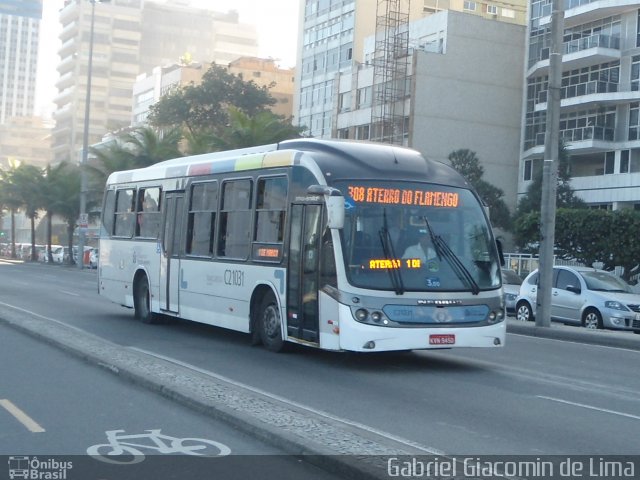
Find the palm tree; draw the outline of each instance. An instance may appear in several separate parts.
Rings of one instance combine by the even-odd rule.
[[[178,147],[182,136],[181,130],[177,128],[164,132],[159,132],[148,126],[136,128],[133,132],[125,134],[122,138],[123,145],[131,151],[134,164],[134,168],[145,167],[166,160],[183,156]]]
[[[10,210],[11,218],[11,258],[16,258],[15,233],[15,213],[22,205],[20,196],[16,186],[13,182],[13,178],[15,174],[18,164],[11,164],[9,170],[0,169],[0,202]]]
[[[68,163],[62,162],[53,167],[49,165],[45,168],[42,186],[41,196],[43,201],[43,207],[46,212],[46,218],[47,222],[46,229],[47,256],[50,263],[53,262],[51,247],[52,241],[52,217],[57,213],[60,206],[70,194],[65,189],[67,186],[65,178],[67,171]]]
[[[34,165],[21,164],[12,172],[11,181],[16,190],[17,196],[26,216],[30,219],[31,239],[31,261],[36,261],[37,257],[35,245],[35,220],[38,216],[38,211],[44,203],[41,195],[43,180],[43,171]]]
[[[230,125],[217,137],[213,141],[214,151],[219,151],[242,148],[275,143],[288,139],[300,137],[302,129],[299,127],[295,127],[270,111],[263,111],[251,116],[234,107],[228,107]]]
[[[75,263],[72,255],[73,243],[73,234],[77,220],[80,214],[80,197],[81,183],[80,168],[77,164],[63,163],[54,174],[55,180],[53,183],[55,193],[51,196],[56,196],[57,200],[52,209],[65,220],[67,225],[68,248],[69,254],[69,264]]]

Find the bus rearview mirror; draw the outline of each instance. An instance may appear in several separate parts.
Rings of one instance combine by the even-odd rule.
[[[332,187],[320,185],[312,185],[308,187],[307,192],[311,194],[324,195],[327,208],[327,226],[331,229],[342,229],[344,225],[345,215],[344,198],[339,190]]]

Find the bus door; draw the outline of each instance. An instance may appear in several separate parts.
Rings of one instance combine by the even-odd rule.
[[[183,218],[184,194],[183,190],[174,192],[166,192],[164,201],[165,209],[163,224],[162,247],[160,266],[160,306],[161,310],[179,313],[179,300],[180,260]]]
[[[319,322],[318,301],[321,224],[323,209],[322,204],[296,204],[292,206],[291,217],[290,245],[288,267],[287,298],[287,329],[288,336],[315,343],[319,343]]]

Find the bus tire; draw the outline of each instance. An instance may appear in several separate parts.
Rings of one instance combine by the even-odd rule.
[[[264,296],[260,305],[258,321],[257,327],[259,331],[260,338],[264,346],[269,350],[275,352],[280,352],[284,350],[285,343],[282,337],[281,315],[274,294],[270,292]]]
[[[150,306],[150,292],[147,277],[143,275],[142,277],[137,278],[134,284],[134,317],[144,323],[152,324],[157,322],[157,315],[152,312]]]

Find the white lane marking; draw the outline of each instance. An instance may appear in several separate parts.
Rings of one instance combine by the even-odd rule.
[[[29,310],[25,309],[9,304],[0,301],[0,305],[9,308],[34,316],[38,318],[46,320],[66,327],[74,330],[78,332],[82,332],[84,334],[88,334],[87,331],[64,322],[57,320],[53,318],[42,315]]]
[[[73,292],[66,291],[62,290],[57,290],[61,293],[72,296],[78,297],[82,296],[80,294]]]
[[[128,347],[129,349],[154,357],[173,363],[203,374],[220,380],[244,389],[267,397],[294,407],[308,411],[331,420],[335,421],[370,432],[420,450],[432,455],[436,455],[445,456],[444,452],[431,447],[427,447],[411,441],[357,422],[351,421],[331,414],[290,400],[254,387],[233,380],[229,378],[176,359],[134,347]]]
[[[40,433],[45,432],[45,429],[43,428],[23,411],[9,400],[7,399],[0,399],[0,405],[6,410],[29,430],[34,433]]]
[[[576,341],[572,340],[560,339],[541,337],[530,335],[525,334],[511,333],[507,332],[508,335],[511,335],[524,338],[546,341],[569,343],[576,345],[578,345],[608,349],[614,349],[620,351],[620,350],[637,354],[640,354],[640,350],[635,349],[631,349],[623,347],[602,345],[594,343],[589,343]],[[607,334],[603,332],[599,332],[605,335]],[[627,333],[632,334],[632,331]],[[574,327],[577,328],[582,328],[580,327]]]
[[[640,416],[630,414],[616,411],[579,403],[569,401],[552,397],[542,396],[538,395],[537,398],[539,398],[564,404],[575,406],[583,408],[616,415],[624,417],[631,418],[636,420],[640,420]]]

